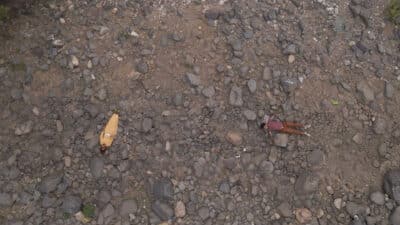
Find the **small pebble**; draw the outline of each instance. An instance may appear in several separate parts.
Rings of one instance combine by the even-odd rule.
[[[288,57],[288,61],[290,64],[294,62],[295,60],[295,56],[293,55],[289,55]]]

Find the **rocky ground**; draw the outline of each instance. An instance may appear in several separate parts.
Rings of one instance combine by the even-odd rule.
[[[0,26],[0,141],[0,223],[8,225],[73,224],[125,225],[132,224],[228,224],[232,225],[291,224],[327,225],[332,224],[400,224],[400,170],[400,111],[399,28],[385,19],[384,12],[387,0],[261,0],[255,1],[233,0],[168,0],[160,1],[122,0],[56,0],[36,2],[33,8]],[[259,126],[264,114],[276,114],[280,119],[297,121],[312,126],[308,130],[312,137],[278,135],[268,136]],[[103,155],[99,151],[98,135],[114,110],[120,114],[119,133],[112,147]]]

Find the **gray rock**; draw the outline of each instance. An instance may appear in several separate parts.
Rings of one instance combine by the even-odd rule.
[[[11,91],[11,96],[14,100],[18,100],[22,99],[22,95],[23,93],[21,89],[13,88]]]
[[[316,174],[312,173],[302,173],[297,179],[294,186],[296,194],[301,195],[305,195],[310,194],[314,192],[318,189],[319,182],[319,178]]]
[[[268,67],[264,67],[263,74],[263,80],[266,80],[267,81],[272,79],[272,72],[270,68]]]
[[[62,202],[61,208],[63,212],[73,214],[78,213],[76,212],[80,211],[82,205],[82,201],[79,197],[70,195],[64,198]]]
[[[109,28],[105,26],[101,26],[99,29],[100,36],[101,35],[103,35],[109,32],[111,30]]]
[[[153,191],[154,197],[158,200],[169,200],[173,199],[174,189],[173,191],[173,186],[172,182],[168,179],[166,178],[162,178],[154,183],[153,187]]]
[[[247,83],[248,88],[251,93],[257,92],[256,91],[257,87],[257,83],[256,80],[252,79],[250,79]]]
[[[128,216],[130,214],[134,214],[136,213],[138,209],[136,201],[132,199],[127,199],[129,200],[125,200],[121,203],[120,210],[120,215],[123,216]]]
[[[292,78],[282,78],[280,81],[280,83],[282,87],[285,92],[290,93],[294,91],[298,86],[298,81],[296,79]]]
[[[283,134],[279,133],[274,136],[274,145],[279,147],[286,148],[288,144],[288,136],[287,134]]]
[[[222,182],[219,187],[219,191],[221,191],[223,193],[229,194],[230,192],[230,186],[228,182]]]
[[[357,215],[358,216],[366,216],[366,207],[362,205],[358,204],[354,202],[347,202],[346,205],[346,211],[349,215],[353,217]]]
[[[351,225],[367,225],[366,222],[366,221],[363,216],[357,216],[359,215],[355,216],[352,222],[351,221]]]
[[[278,209],[279,213],[284,217],[291,217],[292,215],[292,210],[290,204],[288,202],[284,202],[280,204],[277,209]]]
[[[239,39],[235,39],[231,41],[230,44],[233,50],[236,51],[241,51],[242,49],[242,41]]]
[[[393,85],[390,83],[389,82],[385,82],[385,89],[384,93],[387,98],[392,98],[394,94],[394,90],[395,92]]]
[[[372,193],[371,192],[370,199],[370,200],[374,203],[378,205],[383,205],[385,202],[385,197],[383,193],[379,191],[377,191]]]
[[[221,64],[218,64],[216,67],[216,71],[219,73],[221,73],[225,71],[225,66]]]
[[[22,135],[27,134],[31,132],[33,127],[33,121],[28,121],[26,122],[21,124],[16,127],[15,131],[15,135],[21,136]]]
[[[389,220],[391,225],[400,225],[400,206],[399,206],[395,208],[391,214]]]
[[[363,142],[363,134],[362,134],[358,132],[358,133],[355,134],[352,139],[355,143],[360,144],[364,143]]]
[[[319,166],[323,164],[325,159],[325,155],[323,151],[319,150],[314,150],[309,154],[307,160],[308,158],[308,163],[313,166]]]
[[[364,81],[362,81],[357,84],[357,90],[362,96],[364,101],[367,102],[373,101],[375,99],[375,95],[373,91],[369,85]]]
[[[115,210],[113,206],[114,205],[108,204],[107,204],[101,212],[100,214],[104,217],[102,218],[107,218],[113,216],[115,212]]]
[[[388,152],[387,146],[388,145],[384,142],[380,144],[378,148],[378,152],[381,157],[386,157]]]
[[[368,216],[367,215],[366,220],[367,225],[375,225],[379,224],[380,221],[381,223],[382,218],[379,216]]]
[[[145,133],[149,132],[152,128],[153,124],[153,122],[151,118],[144,118],[142,122],[142,128]]]
[[[247,109],[245,109],[244,111],[243,109],[243,114],[246,118],[247,120],[252,121],[256,120],[257,116],[255,112],[251,110]]]
[[[264,160],[264,161],[261,162],[260,167],[261,171],[265,174],[271,174],[274,170],[274,166],[272,162]]]
[[[297,53],[297,48],[295,44],[289,44],[283,51],[284,54],[287,55],[293,55]]]
[[[273,9],[272,10],[266,11],[263,15],[263,17],[265,21],[269,21],[276,20],[277,18],[277,11]]]
[[[208,86],[210,87],[207,87],[202,90],[202,94],[206,97],[208,98],[212,98],[214,96],[215,92],[215,90],[213,86]]]
[[[153,211],[161,220],[166,221],[172,219],[172,218],[174,215],[174,210],[168,204],[160,202],[161,201],[157,201],[152,204],[152,209]]]
[[[190,73],[186,73],[186,76],[187,80],[190,84],[192,86],[196,87],[200,85],[201,81],[200,82],[200,77],[194,74]]]
[[[206,207],[202,207],[198,210],[198,214],[201,219],[204,220],[208,219],[210,217],[210,213],[208,208]]]
[[[211,8],[207,10],[206,10],[204,15],[206,19],[211,20],[217,20],[223,13],[223,11],[221,9],[214,7],[212,8]]]
[[[64,43],[63,41],[59,39],[56,39],[52,41],[53,48],[54,47],[61,47],[65,44]]]
[[[97,92],[96,96],[98,99],[102,101],[106,99],[107,97],[107,93],[106,89],[102,88]]]
[[[386,121],[382,118],[378,118],[374,121],[373,125],[373,129],[376,134],[384,134],[386,131],[387,126]]]
[[[92,176],[97,179],[98,178],[99,178],[103,175],[104,161],[102,158],[98,157],[95,157],[90,160],[90,165],[89,165]]]
[[[146,62],[142,61],[140,61],[136,66],[136,71],[140,73],[144,74],[148,72],[148,66]]]
[[[62,179],[63,176],[59,174],[53,174],[55,175],[50,175],[44,178],[41,182],[38,189],[41,193],[49,193],[55,191],[57,187],[57,185],[61,183]]]
[[[177,106],[182,106],[183,104],[183,95],[181,93],[177,93],[174,98],[173,101],[174,101],[174,105]]]
[[[105,204],[109,202],[110,202],[111,198],[111,195],[109,191],[101,190],[103,191],[101,191],[97,194],[97,198],[96,199],[101,203]]]
[[[56,199],[48,196],[47,195],[45,196],[44,197],[42,201],[42,207],[44,208],[48,208],[52,206],[56,201]]]
[[[231,89],[229,97],[229,101],[230,105],[235,106],[239,106],[239,107],[243,105],[242,92],[241,88],[237,87],[238,86],[233,86]]]
[[[391,198],[397,202],[397,204],[400,204],[400,169],[395,169],[388,171],[384,176],[383,180],[384,182],[384,189],[385,191],[390,197]]]
[[[10,207],[13,203],[12,196],[10,194],[6,193],[0,193],[0,208],[3,207]]]

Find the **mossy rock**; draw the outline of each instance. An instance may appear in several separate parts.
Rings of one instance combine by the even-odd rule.
[[[395,24],[398,25],[400,24],[400,0],[391,0],[388,6],[386,11],[388,19]]]
[[[82,208],[82,212],[85,217],[90,218],[94,218],[95,212],[95,206],[91,204],[85,204]]]
[[[0,5],[0,22],[6,21],[6,20],[10,19],[10,8],[6,6],[2,5]]]

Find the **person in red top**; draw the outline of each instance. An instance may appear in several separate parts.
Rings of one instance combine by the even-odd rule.
[[[261,123],[260,128],[263,129],[267,130],[270,135],[272,133],[270,132],[275,132],[291,134],[302,135],[310,136],[311,135],[306,132],[298,129],[300,128],[304,128],[304,125],[294,122],[290,122],[282,121],[278,119],[273,116],[270,116],[266,115],[263,122]]]

